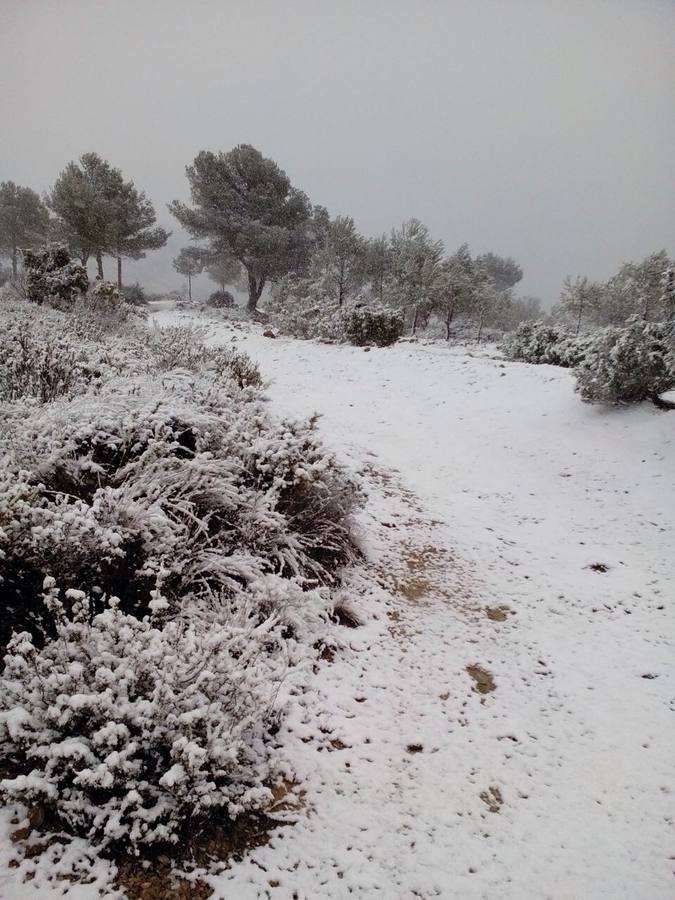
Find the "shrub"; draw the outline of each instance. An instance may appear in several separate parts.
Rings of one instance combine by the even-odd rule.
[[[633,317],[622,327],[609,327],[596,336],[574,373],[577,380],[576,388],[583,400],[589,402],[600,401],[608,403],[628,403],[658,398],[658,395],[675,387],[675,323],[656,323],[646,322],[637,317]]]
[[[384,347],[392,345],[401,337],[404,327],[404,319],[401,313],[381,305],[369,305],[357,303],[352,307],[346,309],[343,314],[345,337],[351,343],[358,346],[373,344]]]
[[[136,307],[143,307],[148,305],[149,299],[143,287],[137,282],[132,285],[122,287],[122,294],[126,303]]]
[[[268,574],[299,579],[305,585],[334,582],[337,568],[353,558],[348,516],[357,498],[355,486],[318,441],[311,425],[275,423],[230,380],[219,384],[177,371],[160,378],[110,378],[90,394],[25,411],[5,423],[0,449],[5,451],[0,473],[0,573],[5,601],[3,628],[28,628],[42,613],[35,599],[45,575],[54,576],[60,584],[84,590],[93,596],[119,596],[124,611],[145,614],[153,597],[175,610],[182,600],[247,590]]]
[[[80,354],[64,339],[43,333],[31,327],[29,321],[25,319],[0,329],[3,352],[0,362],[0,400],[13,401],[23,397],[34,398],[44,404],[64,395],[70,395],[83,388],[94,374],[82,359]]]
[[[23,251],[27,299],[40,305],[46,301],[55,306],[66,308],[79,296],[87,291],[89,283],[86,268],[71,259],[70,252],[64,245],[51,244],[46,247],[35,251],[27,249]]]
[[[103,843],[132,850],[176,840],[212,813],[231,817],[266,804],[276,763],[270,754],[269,729],[283,713],[278,695],[282,677],[308,671],[317,643],[325,638],[342,567],[356,558],[349,517],[360,496],[356,484],[319,443],[313,423],[274,422],[250,386],[247,356],[204,346],[191,329],[143,331],[129,327],[118,336],[102,332],[75,342],[76,366],[97,362],[99,375],[41,406],[17,387],[17,399],[0,407],[0,580],[3,602],[0,641],[8,650],[0,683],[0,768],[13,774],[1,783],[4,794],[27,803],[39,803],[65,825]],[[58,339],[79,319],[77,314],[25,305],[36,337]],[[0,312],[17,329],[12,303]]]
[[[331,341],[344,341],[344,325],[340,307],[336,303],[312,297],[298,297],[284,292],[270,301],[268,308],[270,321],[280,333],[303,339],[315,339]]]
[[[175,842],[214,811],[232,817],[270,802],[271,792],[266,785],[275,770],[264,740],[274,720],[274,699],[288,664],[280,626],[273,617],[260,621],[244,609],[229,617],[174,619],[160,628],[149,620],[123,614],[115,598],[91,621],[86,594],[76,590],[66,591],[63,603],[52,579],[45,580],[45,599],[56,619],[57,639],[38,649],[27,632],[14,636],[8,650],[0,700],[0,742],[25,759],[25,772],[3,780],[1,789],[10,797],[54,809],[59,820],[69,828],[118,849]]]
[[[546,364],[572,368],[580,362],[592,337],[585,336],[574,337],[559,326],[546,324],[541,322],[522,322],[515,331],[505,339],[502,345],[506,358],[516,361],[521,361],[533,364]]]
[[[148,338],[148,345],[153,357],[154,367],[160,371],[169,371],[175,368],[183,368],[195,373],[206,372],[234,379],[240,388],[261,386],[262,378],[258,367],[247,354],[227,347],[207,347],[203,342],[205,332],[201,329],[190,326],[170,326],[163,328],[156,328],[151,331]]]
[[[229,291],[223,290],[217,290],[209,295],[206,304],[211,307],[218,308],[231,308],[235,306],[235,298]]]
[[[269,307],[272,321],[279,332],[302,338],[311,338],[329,341],[346,341],[360,346],[371,343],[381,346],[390,346],[403,334],[404,319],[401,313],[380,304],[358,303],[341,307],[335,302],[316,296],[299,297],[294,292],[294,282],[287,280],[272,301]]]

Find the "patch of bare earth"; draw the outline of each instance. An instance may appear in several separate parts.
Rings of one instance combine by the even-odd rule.
[[[241,859],[251,850],[267,843],[272,831],[282,824],[291,824],[285,817],[277,819],[275,815],[300,810],[305,795],[294,781],[283,781],[271,787],[273,799],[267,811],[240,816],[236,821],[214,821],[185,835],[175,846],[149,851],[137,859],[119,852],[110,857],[116,868],[114,886],[132,900],[204,900],[212,895],[212,888],[203,880],[203,875],[213,873]],[[35,814],[42,807],[34,807],[29,814],[29,824],[12,833],[11,837],[21,856],[9,864],[17,869],[23,860],[37,860],[47,851],[67,847],[72,839],[60,830],[58,821],[52,816]],[[82,884],[93,883],[88,871],[84,865],[82,871],[62,872],[53,875],[54,880]],[[33,876],[30,871],[24,874],[24,880],[31,880]]]
[[[493,813],[499,813],[504,802],[500,787],[492,785],[486,790],[480,793],[480,798],[486,805],[489,811]]]
[[[496,689],[496,684],[491,673],[480,665],[474,664],[466,665],[466,671],[474,682],[474,690],[482,694],[490,693]]]

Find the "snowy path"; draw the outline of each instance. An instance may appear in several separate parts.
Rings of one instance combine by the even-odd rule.
[[[375,706],[359,728],[386,746],[367,744],[331,755],[351,764],[347,779],[339,768],[324,789],[347,792],[330,798],[318,819],[284,838],[284,849],[258,851],[258,859],[283,872],[285,861],[302,861],[298,871],[317,865],[326,881],[284,877],[270,896],[284,896],[283,885],[306,897],[362,897],[665,898],[674,896],[673,775],[673,601],[675,597],[675,418],[648,408],[615,411],[583,406],[573,394],[570,374],[559,369],[509,364],[440,347],[401,346],[372,352],[262,336],[219,325],[211,338],[246,348],[272,380],[269,392],[277,410],[300,416],[319,410],[325,439],[359,466],[376,454],[378,469],[395,469],[438,525],[409,526],[413,540],[422,540],[425,530],[454,556],[469,561],[485,605],[506,604],[516,613],[502,623],[459,613],[456,604],[436,600],[414,612],[408,642],[355,655],[359,681]],[[478,662],[493,674],[497,689],[483,696],[473,692],[464,666]],[[504,802],[493,814],[479,794],[497,786]],[[331,857],[351,873],[338,880],[330,875]],[[245,865],[231,874],[242,888],[252,873]],[[349,695],[348,664],[336,678]],[[410,757],[404,747],[415,741],[425,750]],[[596,562],[608,567],[605,573],[588,568]],[[447,572],[450,591],[457,573]]]

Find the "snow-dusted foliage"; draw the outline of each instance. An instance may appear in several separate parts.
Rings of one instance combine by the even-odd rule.
[[[576,389],[584,401],[598,401],[610,403],[623,403],[638,402],[648,398],[654,398],[675,386],[675,324],[646,322],[638,317],[633,317],[622,327],[610,327],[597,334],[591,342],[582,360],[574,371],[577,380]]]
[[[155,328],[148,332],[145,339],[150,350],[155,367],[161,371],[169,371],[175,368],[182,368],[197,373],[209,372],[215,376],[221,375],[227,380],[233,378],[241,388],[262,386],[261,374],[256,364],[245,354],[223,346],[208,347],[202,342],[206,332],[196,327],[186,326],[173,326],[161,329]]]
[[[266,311],[270,316],[270,320],[280,333],[304,339],[314,339],[330,341],[341,341],[345,339],[341,307],[335,302],[331,301],[314,291],[304,292],[305,283],[296,279],[288,278],[277,285],[273,296],[266,306]]]
[[[223,289],[214,291],[210,294],[205,305],[215,308],[231,308],[235,306],[235,299],[232,293]]]
[[[395,343],[402,335],[404,328],[404,317],[402,312],[388,308],[380,304],[368,304],[358,303],[344,311],[343,316],[345,335],[348,341],[354,345],[361,346],[368,344],[374,344],[378,346],[389,346]]]
[[[60,585],[88,590],[94,596],[119,595],[123,609],[144,614],[152,603],[174,609],[184,600],[235,593],[259,584],[270,573],[307,585],[332,581],[336,567],[348,561],[352,553],[347,524],[355,490],[334,460],[320,446],[311,425],[272,422],[258,403],[242,398],[236,384],[219,385],[178,370],[156,379],[111,377],[96,392],[30,409],[16,408],[6,421],[2,441],[5,459],[0,486],[0,570],[6,598],[5,624],[22,626],[41,612],[35,598],[44,576],[55,576]]]
[[[309,285],[303,280],[286,279],[277,289],[274,297],[267,307],[272,322],[280,332],[297,337],[339,342],[346,341],[357,345],[372,344],[387,346],[396,342],[403,332],[404,318],[401,312],[376,302],[359,300],[341,305],[322,294],[317,284]]]
[[[267,783],[275,768],[264,741],[274,720],[275,695],[289,665],[279,622],[274,616],[262,620],[244,607],[229,615],[178,617],[159,627],[156,623],[124,614],[113,597],[93,620],[89,616],[90,601],[82,591],[68,589],[62,601],[53,579],[45,579],[45,599],[56,620],[56,637],[40,650],[27,632],[12,638],[5,659],[0,706],[0,741],[26,761],[22,771],[1,783],[6,794],[26,802],[53,805],[59,820],[74,830],[117,848],[176,841],[182,832],[217,809],[234,819],[241,812],[262,806],[272,798]]]
[[[70,251],[64,245],[51,244],[39,250],[23,250],[23,260],[26,277],[26,286],[27,296],[30,301],[38,304],[48,302],[56,306],[66,307],[87,290],[89,284],[86,268],[71,259]]]
[[[24,319],[10,326],[0,327],[0,340],[2,344],[2,355],[0,359],[0,400],[11,401],[21,397],[32,397],[41,402],[47,402],[65,394],[72,394],[86,383],[90,374],[75,349],[63,339],[31,329],[28,321]]]
[[[144,329],[127,326],[117,335],[96,332],[72,341],[72,371],[85,362],[94,374],[71,389],[35,397],[31,379],[14,385],[10,402],[0,403],[0,580],[2,603],[0,644],[10,644],[0,684],[0,760],[17,776],[4,782],[4,791],[27,802],[41,800],[69,825],[102,839],[130,846],[175,839],[188,820],[218,810],[230,816],[265,803],[270,770],[264,739],[282,676],[304,665],[325,630],[341,568],[355,557],[349,518],[358,497],[358,487],[318,441],[313,423],[278,422],[271,418],[253,387],[260,375],[245,355],[204,347],[193,329]],[[28,306],[37,337],[64,336],[79,319],[76,313]]]
[[[557,325],[551,325],[541,322],[522,322],[513,333],[507,336],[503,342],[502,347],[506,357],[511,360],[537,364],[547,364],[565,367],[572,367],[578,364],[583,358],[590,340],[587,336],[575,337]]]

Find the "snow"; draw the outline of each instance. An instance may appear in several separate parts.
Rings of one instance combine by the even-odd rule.
[[[672,538],[675,515],[675,416],[652,408],[610,409],[579,403],[568,370],[503,363],[490,351],[405,344],[373,351],[296,341],[221,324],[211,326],[211,341],[231,342],[252,355],[272,381],[267,391],[277,411],[303,416],[319,411],[324,439],[360,470],[367,466],[391,479],[373,487],[365,538],[370,557],[389,574],[409,546],[437,548],[441,571],[426,573],[432,585],[422,603],[396,598],[394,635],[377,596],[361,598],[367,614],[381,617],[350,633],[349,648],[318,675],[317,697],[296,709],[295,738],[328,729],[348,749],[316,752],[326,743],[302,743],[296,753],[304,757],[303,787],[310,813],[214,881],[217,896],[329,897],[600,898],[672,897],[672,791],[673,598],[675,590]],[[497,688],[488,694],[475,693],[465,667],[474,663],[491,671]],[[504,605],[515,613],[502,622],[488,620],[482,607]],[[497,813],[487,809],[495,786],[504,800]],[[168,310],[155,317],[161,324],[177,316]],[[410,743],[422,744],[421,753],[405,752]]]
[[[270,841],[220,873],[207,876],[216,898],[300,900],[437,897],[467,900],[602,900],[664,900],[673,896],[673,660],[675,573],[671,542],[675,523],[675,414],[653,408],[609,409],[580,403],[567,370],[501,361],[493,350],[404,343],[372,351],[262,336],[261,328],[207,319],[212,343],[234,343],[260,363],[275,414],[304,417],[319,411],[323,441],[363,476],[370,496],[359,525],[370,567],[357,571],[345,589],[345,603],[364,625],[340,631],[334,661],[322,663],[310,691],[296,695],[279,739],[298,784],[280,817],[293,823],[277,828]],[[42,869],[26,884],[20,874],[36,872],[34,861],[7,870],[13,847],[1,845],[0,896],[34,900],[53,896]],[[164,308],[152,313],[158,325],[190,321],[198,315]],[[93,863],[96,891],[109,876],[109,865]],[[70,896],[94,896],[93,885],[70,886]],[[87,856],[81,841],[67,851]]]

